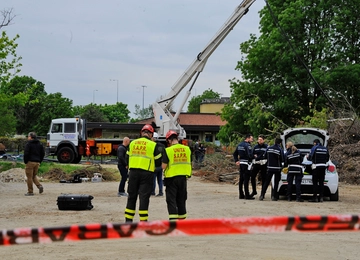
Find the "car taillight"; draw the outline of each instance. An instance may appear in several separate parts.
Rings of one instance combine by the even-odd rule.
[[[329,165],[328,168],[329,173],[330,172],[334,172],[336,168],[334,165]]]

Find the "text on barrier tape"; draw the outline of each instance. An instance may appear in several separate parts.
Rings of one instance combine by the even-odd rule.
[[[141,238],[155,236],[184,236],[207,235],[234,234],[250,234],[292,231],[299,232],[360,231],[359,215],[335,215],[323,216],[316,215],[312,216],[295,216],[251,217],[228,218],[208,219],[196,219],[173,221],[160,221],[114,224],[116,223],[98,224],[74,225],[62,227],[38,228],[19,228],[11,230],[3,230],[0,234],[0,244],[5,246],[18,244],[41,243],[47,243],[63,241],[74,241],[96,239]]]

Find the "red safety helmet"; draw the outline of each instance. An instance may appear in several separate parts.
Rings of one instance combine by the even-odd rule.
[[[141,132],[146,131],[150,131],[148,132],[154,133],[154,130],[152,126],[148,124],[146,124],[146,126],[145,124],[141,130]]]
[[[172,135],[176,135],[177,138],[178,134],[178,133],[172,130],[169,130],[166,135],[166,140],[170,138]]]

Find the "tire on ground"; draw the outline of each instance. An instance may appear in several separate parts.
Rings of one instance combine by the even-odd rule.
[[[339,199],[339,195],[338,188],[334,194],[330,194],[330,201],[338,201]]]

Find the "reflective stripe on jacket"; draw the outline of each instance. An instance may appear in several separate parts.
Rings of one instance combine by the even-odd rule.
[[[309,160],[311,160],[316,167],[325,167],[328,165],[326,164],[329,160],[329,153],[327,148],[319,144],[313,147],[309,156]]]
[[[268,147],[267,151],[265,152],[265,156],[267,159],[267,167],[268,171],[280,171],[282,168],[282,164],[284,161],[284,154],[280,146],[275,144],[275,145]]]

